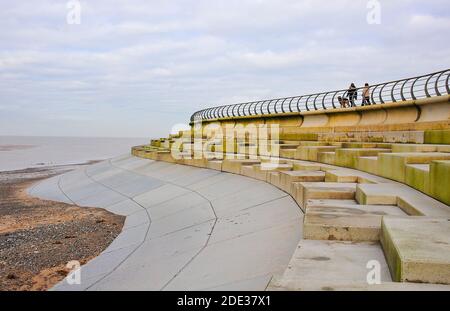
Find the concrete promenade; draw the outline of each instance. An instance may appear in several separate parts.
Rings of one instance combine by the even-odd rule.
[[[69,285],[65,280],[55,286],[54,290],[265,290],[274,275],[283,273],[302,235],[303,214],[295,202],[289,195],[267,183],[242,176],[217,171],[155,161],[128,156],[124,156],[43,181],[28,191],[33,196],[85,206],[102,207],[114,213],[127,216],[123,231],[103,253],[81,268],[82,285]]]

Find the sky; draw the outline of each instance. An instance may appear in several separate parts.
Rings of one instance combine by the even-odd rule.
[[[450,68],[450,7],[447,0],[335,0],[331,1],[301,0],[80,0],[80,15],[67,0],[0,0],[0,135],[143,137],[164,137],[177,124],[187,123],[192,113],[203,108],[254,100],[297,95],[346,88],[352,81],[358,85],[393,80]]]

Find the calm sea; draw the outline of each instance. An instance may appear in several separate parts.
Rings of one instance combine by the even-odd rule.
[[[70,137],[24,137],[0,136],[0,171],[5,171],[52,165],[77,164],[93,160],[101,160],[110,158],[130,152],[130,147],[141,144],[148,143],[149,139],[145,138],[92,138]]]

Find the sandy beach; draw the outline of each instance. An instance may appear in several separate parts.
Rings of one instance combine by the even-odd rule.
[[[21,290],[42,291],[50,288],[65,277],[69,271],[66,267],[67,261],[76,260],[83,264],[100,254],[114,239],[120,233],[125,217],[119,216],[98,208],[87,208],[30,197],[27,193],[26,189],[43,179],[66,172],[89,163],[76,165],[52,166],[0,172],[0,291]]]

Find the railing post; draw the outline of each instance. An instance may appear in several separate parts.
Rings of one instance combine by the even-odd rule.
[[[310,111],[308,104],[308,102],[312,95],[309,95],[306,101],[306,105],[305,103],[306,107],[306,110],[309,111]]]
[[[410,92],[413,100],[416,100],[417,99],[414,94],[414,86],[416,82],[417,82],[420,77],[419,77],[415,79],[411,86]]]
[[[316,101],[318,97],[320,94],[321,93],[317,94],[318,95],[314,98],[313,105],[315,110],[318,110],[316,105]]]
[[[410,79],[406,79],[402,85],[401,90],[401,95],[402,101],[406,101],[406,99],[404,95],[404,88],[406,84]]]
[[[298,100],[297,101],[297,111],[300,112],[301,112],[300,105],[299,107],[300,100],[301,100],[303,96],[300,96]]]
[[[325,111],[327,109],[325,105],[325,100],[326,96],[330,93],[329,92],[325,93],[322,99],[321,105],[322,103],[322,107]]]

